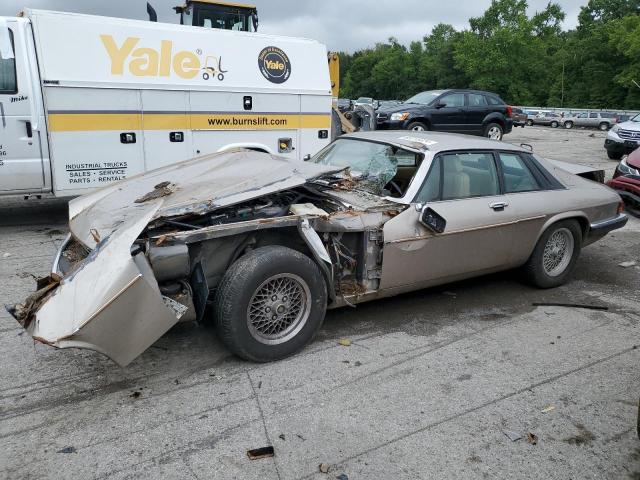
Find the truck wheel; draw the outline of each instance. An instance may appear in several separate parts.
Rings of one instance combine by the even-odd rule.
[[[573,122],[569,121],[568,121],[564,123],[564,128],[567,129],[572,129],[574,125]]]
[[[552,121],[550,125],[553,128],[557,128],[559,125],[557,121]]]
[[[407,126],[407,130],[416,131],[427,131],[430,129],[424,123],[415,121],[411,123]]]
[[[502,126],[496,123],[490,123],[485,127],[484,136],[493,140],[502,140],[503,134],[503,130]]]
[[[607,131],[609,128],[609,124],[605,122],[604,122],[599,125],[599,130],[603,131]]]
[[[284,358],[299,351],[312,340],[324,320],[327,302],[327,290],[323,276],[318,266],[307,256],[297,251],[282,246],[269,246],[252,251],[235,262],[225,274],[215,296],[214,319],[219,336],[232,353],[244,359],[256,362],[268,362]]]
[[[557,287],[566,283],[574,268],[580,253],[582,242],[582,231],[577,221],[573,220],[565,220],[550,226],[541,236],[530,258],[523,268],[523,272],[526,280],[535,286],[545,289]]]
[[[609,159],[614,160],[619,160],[621,159],[623,155],[621,152],[617,152],[609,150],[607,150],[607,154]]]

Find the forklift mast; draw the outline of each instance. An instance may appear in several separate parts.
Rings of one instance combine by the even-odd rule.
[[[258,26],[258,15],[256,6],[243,4],[220,1],[206,0],[186,0],[186,4],[173,8],[179,14],[181,24],[201,27],[250,32],[257,32]]]

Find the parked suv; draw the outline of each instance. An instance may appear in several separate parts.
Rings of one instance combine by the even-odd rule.
[[[504,134],[511,132],[513,126],[512,109],[496,94],[481,91],[452,89],[421,92],[396,107],[377,110],[377,129],[423,131],[428,130],[479,135],[485,136],[492,139],[500,140]]]
[[[575,126],[582,127],[589,127],[598,128],[602,131],[609,130],[617,121],[615,113],[599,112],[584,112],[568,117],[564,118],[563,125],[565,128],[570,129]]]
[[[524,128],[527,122],[528,116],[526,112],[519,108],[513,107],[512,110],[512,114],[513,126],[516,127],[520,126],[520,127]]]
[[[607,135],[604,145],[609,158],[617,160],[621,159],[623,155],[631,153],[640,146],[640,113],[627,122],[614,125]]]
[[[539,115],[529,119],[529,125],[536,125],[551,126],[552,128],[556,128],[560,125],[563,120],[560,114],[552,112],[548,112]]]

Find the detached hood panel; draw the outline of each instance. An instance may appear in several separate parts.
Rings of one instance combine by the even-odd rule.
[[[136,176],[70,202],[70,229],[75,238],[92,250],[98,242],[109,236],[121,225],[148,212],[150,204],[157,210],[150,220],[193,214],[201,214],[276,192],[301,186],[309,180],[342,169],[312,163],[294,161],[263,153],[244,150],[234,150],[206,156],[165,167]]]

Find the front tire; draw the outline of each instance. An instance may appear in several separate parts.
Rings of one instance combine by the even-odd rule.
[[[531,126],[535,125],[534,124],[533,120],[527,120],[526,123],[526,125]]]
[[[564,123],[564,128],[567,129],[572,129],[574,125],[573,122],[569,121],[568,121]]]
[[[582,231],[577,221],[573,220],[564,220],[550,226],[541,236],[530,258],[523,268],[525,279],[530,283],[539,288],[545,289],[557,287],[567,282],[574,268],[580,253],[582,242]]]
[[[496,123],[491,123],[486,126],[484,133],[484,136],[490,139],[500,141],[503,137],[503,130],[502,126]]]
[[[614,160],[621,160],[621,159],[623,156],[624,155],[620,152],[616,152],[609,150],[607,150],[607,154],[609,159]]]
[[[553,128],[558,128],[559,125],[557,121],[552,121],[550,125]]]
[[[219,336],[232,353],[244,359],[256,362],[268,362],[282,359],[299,351],[313,339],[324,319],[327,303],[327,289],[323,276],[317,264],[307,256],[295,250],[279,246],[269,246],[252,251],[235,262],[224,276],[215,296],[214,319]]]
[[[419,132],[423,131],[427,131],[429,130],[426,124],[416,121],[417,122],[413,122],[407,126],[407,130],[415,131],[419,131]]]

